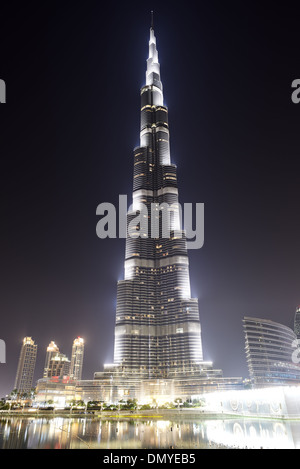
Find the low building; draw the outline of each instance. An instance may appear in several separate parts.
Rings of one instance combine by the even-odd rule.
[[[55,407],[65,407],[69,405],[71,401],[76,400],[76,381],[71,379],[67,376],[63,377],[57,377],[45,378],[38,380],[36,388],[35,406],[42,407],[46,407],[51,404]]]
[[[294,331],[297,337],[297,339],[300,339],[300,307],[299,305],[296,309],[294,319]]]
[[[250,380],[253,388],[286,385],[296,385],[300,383],[300,365],[293,360],[297,337],[293,330],[286,326],[271,320],[247,317],[245,317],[243,322],[245,337],[245,348]]]

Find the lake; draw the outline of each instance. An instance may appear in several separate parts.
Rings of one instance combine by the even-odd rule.
[[[193,449],[238,448],[260,448],[295,449],[300,448],[300,421],[267,420],[246,418],[228,419],[194,419],[181,417],[168,419],[164,416],[155,418],[126,418],[114,419],[85,417],[81,418],[49,417],[9,417],[0,418],[0,449],[6,449],[99,449]]]

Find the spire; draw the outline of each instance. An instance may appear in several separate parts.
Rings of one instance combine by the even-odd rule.
[[[151,26],[150,30],[149,51],[149,57],[147,60],[146,83],[146,85],[154,85],[162,90],[162,84],[160,78],[160,66],[158,58],[158,52],[156,46],[156,38],[154,32],[153,11],[151,11]]]

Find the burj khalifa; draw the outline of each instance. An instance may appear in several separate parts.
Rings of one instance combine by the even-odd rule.
[[[168,121],[168,110],[164,103],[163,89],[155,34],[152,19],[149,44],[149,56],[147,60],[146,82],[141,91],[140,145],[134,149],[132,205],[127,214],[127,231],[124,273],[124,280],[118,281],[115,333],[114,364],[120,375],[144,379],[169,378],[176,378],[198,373],[203,364],[203,357],[198,303],[198,299],[191,298],[188,251],[185,232],[181,227],[180,206],[178,196],[177,169],[170,156],[170,135]],[[138,213],[140,224],[136,223]],[[141,231],[141,224],[147,228]],[[169,229],[166,236],[166,223]]]

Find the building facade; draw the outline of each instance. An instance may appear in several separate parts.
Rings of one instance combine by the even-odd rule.
[[[47,346],[46,357],[45,361],[43,377],[46,378],[50,375],[50,362],[53,357],[58,353],[59,353],[59,349],[57,345],[56,345],[54,341],[51,341],[48,347]]]
[[[198,373],[203,364],[201,329],[197,298],[191,298],[188,255],[185,233],[181,228],[176,165],[171,162],[170,153],[168,110],[164,103],[162,82],[160,76],[160,67],[153,26],[150,28],[149,57],[147,61],[146,84],[141,90],[140,146],[134,149],[133,194],[133,203],[127,215],[127,234],[124,273],[124,280],[118,281],[115,333],[114,362],[122,376],[146,379],[161,379],[182,377],[188,374]]]
[[[67,376],[63,377],[55,376],[57,377],[45,378],[39,379],[36,387],[35,406],[42,407],[47,407],[50,403],[55,407],[64,407],[69,405],[72,400],[76,399],[76,381],[71,379]]]
[[[300,339],[300,307],[299,305],[296,309],[295,315],[294,318],[294,331],[297,337],[297,339]]]
[[[31,337],[24,337],[19,358],[17,371],[14,388],[21,392],[28,393],[31,391],[33,384],[33,380],[35,368],[37,352],[37,346],[34,341]]]
[[[81,380],[82,376],[83,363],[84,353],[84,339],[80,337],[79,337],[74,340],[72,348],[71,362],[70,369],[70,377],[73,379],[77,380]]]
[[[61,353],[55,353],[51,358],[49,363],[48,374],[45,378],[70,376],[70,361],[66,355]]]
[[[296,336],[292,329],[286,326],[267,319],[262,319],[245,317],[243,322],[245,337],[245,349],[250,379],[253,387],[261,387],[300,384],[300,366],[294,358],[296,349],[295,344]]]
[[[124,270],[124,280],[118,281],[113,363],[104,365],[104,371],[94,372],[94,380],[81,380],[74,370],[75,358],[72,351],[71,376],[76,384],[72,391],[75,397],[84,401],[97,400],[112,403],[135,398],[141,403],[171,401],[176,398],[189,399],[209,391],[229,389],[240,389],[243,385],[243,378],[224,378],[222,370],[214,369],[212,363],[204,361],[203,356],[198,299],[191,296],[186,234],[181,225],[180,206],[178,197],[177,170],[170,157],[168,110],[164,103],[163,92],[153,24],[150,30],[149,57],[147,61],[146,84],[141,90],[140,146],[134,149],[132,205],[127,213],[127,231]],[[40,380],[38,388],[43,395],[57,392],[54,380]],[[63,379],[56,383],[62,400],[64,392]],[[70,390],[69,383],[65,383],[66,389]]]

